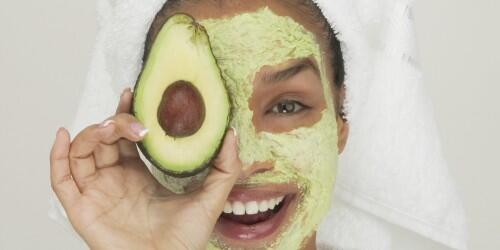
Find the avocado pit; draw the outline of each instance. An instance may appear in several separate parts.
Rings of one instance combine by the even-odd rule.
[[[205,118],[205,107],[202,96],[194,85],[189,82],[182,80],[180,80],[173,83],[164,91],[163,96],[158,109],[158,122],[167,135],[176,138],[180,138],[189,136],[195,134],[201,127]]]

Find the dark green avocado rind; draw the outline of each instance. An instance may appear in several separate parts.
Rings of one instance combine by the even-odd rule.
[[[161,165],[156,162],[149,154],[147,150],[146,150],[141,142],[136,143],[144,156],[152,165],[165,174],[173,177],[180,178],[184,178],[194,176],[202,172],[209,167],[210,167],[213,161],[217,156],[222,148],[223,143],[224,139],[222,139],[217,149],[212,157],[198,168],[193,171],[182,172],[178,172],[170,171],[161,167]],[[227,132],[227,127],[226,130]]]
[[[141,152],[148,161],[156,168],[165,174],[177,178],[184,178],[194,176],[202,172],[208,168],[219,154],[223,144],[226,132],[224,134],[218,144],[218,146],[211,158],[202,164],[197,168],[191,171],[178,172],[169,170],[161,166],[150,154],[142,142],[137,142],[137,145]],[[216,62],[218,72],[225,85],[225,80],[219,67],[217,63],[217,59],[214,55],[210,40],[205,28],[201,24],[197,23],[192,16],[186,13],[176,13],[168,18],[165,22],[166,24],[170,18],[176,15],[184,15],[188,17],[193,21],[193,25],[202,29],[202,31],[206,34],[210,50],[213,57]],[[142,65],[141,70],[137,78],[135,83],[132,103],[131,112],[134,116],[137,116],[137,112],[135,108],[136,100],[137,89],[139,86],[139,82],[140,80],[149,55],[143,55],[143,61]],[[231,109],[230,107],[226,121],[224,130],[227,132],[231,115]],[[230,96],[227,96],[230,104],[232,103]]]

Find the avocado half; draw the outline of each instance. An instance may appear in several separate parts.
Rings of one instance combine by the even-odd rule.
[[[158,169],[170,176],[182,178],[193,176],[207,169],[213,159],[219,151],[229,123],[230,105],[228,93],[218,65],[211,49],[209,38],[204,27],[199,24],[190,16],[186,14],[175,14],[168,19],[159,32],[154,42],[135,86],[133,104],[133,115],[150,131],[138,145],[144,156]]]

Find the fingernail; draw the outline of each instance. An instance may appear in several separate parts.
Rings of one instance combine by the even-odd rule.
[[[122,91],[121,96],[122,96],[128,92],[131,92],[131,88],[129,87],[126,88]]]
[[[103,122],[99,125],[100,128],[104,128],[109,126],[109,125],[114,123],[114,121],[112,120],[107,120]]]
[[[132,123],[130,126],[133,133],[140,137],[144,137],[149,131],[149,130],[145,128],[142,124],[138,123]]]
[[[236,130],[232,125],[231,128],[235,137],[239,136],[238,135],[237,131]]]

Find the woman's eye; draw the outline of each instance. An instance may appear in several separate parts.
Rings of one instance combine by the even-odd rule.
[[[304,105],[296,101],[287,100],[279,103],[274,106],[271,111],[272,113],[281,114],[290,114],[297,113],[301,111],[305,108],[306,108]]]

